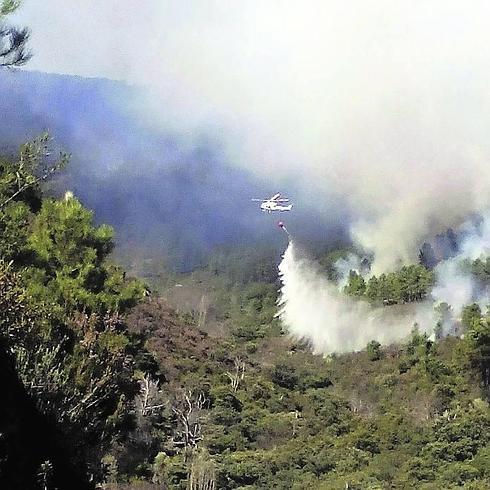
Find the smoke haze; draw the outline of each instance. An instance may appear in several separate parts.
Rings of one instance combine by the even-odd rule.
[[[439,262],[435,269],[435,284],[429,296],[424,302],[386,307],[374,307],[366,301],[352,299],[342,292],[351,270],[362,272],[361,259],[353,254],[337,261],[335,267],[340,277],[336,283],[328,281],[315,264],[303,256],[294,243],[290,242],[279,268],[281,283],[278,316],[291,335],[308,341],[316,352],[326,353],[362,350],[371,339],[386,344],[403,340],[415,326],[429,335],[435,333],[437,322],[441,321],[442,335],[449,335],[462,330],[456,326],[460,323],[462,308],[476,301],[484,312],[490,306],[490,291],[488,285],[479,284],[468,268],[468,261],[488,258],[490,250],[490,215],[487,211],[478,219],[474,218],[465,222],[455,235],[459,237],[457,254]],[[438,313],[435,308],[441,303],[446,303],[450,308],[445,316]]]
[[[177,146],[156,145],[151,202],[159,202],[159,168],[168,169],[169,161],[185,166],[181,155],[193,154],[203,136],[212,155],[218,154],[220,164],[210,175],[207,188],[210,195],[217,175],[232,175],[231,166],[260,180],[263,191],[293,193],[295,207],[287,226],[298,240],[302,237],[300,210],[320,212],[319,228],[338,231],[345,225],[358,249],[372,257],[371,273],[378,274],[417,260],[422,244],[452,227],[461,233],[453,258],[442,253],[432,297],[435,302],[450,302],[456,319],[463,305],[471,301],[488,302],[488,292],[480,291],[470,276],[460,268],[459,260],[489,254],[488,213],[490,206],[490,93],[489,2],[478,0],[468,5],[456,0],[419,1],[311,0],[229,2],[224,0],[163,1],[27,0],[15,21],[31,26],[35,54],[30,69],[118,79],[139,87],[137,97],[116,99],[121,110],[157,135],[170,135]],[[435,324],[431,301],[418,306],[375,309],[345,297],[290,245],[279,270],[283,281],[281,319],[294,335],[308,339],[319,353],[363,348],[368,340],[395,341],[409,333],[415,321],[429,333]],[[360,268],[359,260],[352,256],[337,268],[344,281],[351,267]],[[193,179],[206,160],[198,156],[187,177]],[[129,173],[136,179],[146,168],[136,162]],[[248,221],[250,227],[239,225],[246,236],[254,233],[255,221]],[[203,217],[212,221],[215,209],[222,209],[219,201]],[[226,196],[232,179],[220,183],[221,192]],[[233,193],[248,199],[245,185]],[[134,236],[137,241],[147,228],[146,223]],[[158,151],[174,156],[158,161]],[[135,208],[150,209],[137,198]],[[482,217],[478,227],[468,217]],[[126,175],[128,166],[119,165],[119,173]],[[222,218],[232,223],[233,213]],[[109,169],[98,168],[103,176]]]
[[[0,112],[7,122],[0,132],[0,147],[3,154],[16,154],[19,145],[47,130],[54,136],[54,143],[72,154],[72,159],[55,186],[61,194],[68,188],[87,206],[95,211],[96,220],[115,226],[118,258],[136,274],[164,272],[167,268],[188,271],[205,263],[216,248],[220,246],[264,249],[282,250],[282,237],[276,230],[276,216],[261,213],[250,198],[270,195],[271,185],[245,169],[231,166],[224,156],[219,143],[203,134],[183,135],[167,130],[154,130],[127,110],[139,97],[139,91],[119,82],[23,71],[4,73],[0,80]],[[295,212],[290,222],[305,241],[321,243],[323,248],[332,240],[347,240],[344,228],[328,215],[321,216],[313,206],[303,205]],[[287,189],[294,195],[295,184],[291,183]]]
[[[355,301],[339,291],[336,285],[326,280],[324,276],[317,271],[315,264],[300,255],[293,242],[290,242],[279,268],[282,287],[280,292],[279,317],[291,335],[309,342],[315,352],[326,354],[337,352],[357,351],[363,349],[369,341],[374,340],[387,344],[401,340],[408,336],[416,324],[421,331],[431,332],[435,322],[435,316],[429,304],[424,304],[385,308],[381,307],[374,308],[364,301]]]
[[[187,136],[202,128],[223,145],[227,160],[279,183],[284,179],[299,179],[305,196],[316,195],[317,206],[326,213],[335,215],[340,207],[349,211],[352,238],[367,251],[375,254],[374,273],[386,270],[416,259],[421,242],[448,227],[460,225],[470,213],[480,212],[490,204],[490,141],[485,133],[490,124],[490,52],[484,48],[490,40],[486,19],[490,11],[489,2],[473,1],[471,8],[459,1],[410,2],[320,1],[226,2],[222,0],[193,2],[114,0],[103,2],[72,0],[38,2],[26,1],[18,20],[32,26],[35,52],[32,68],[115,78],[149,87],[145,104],[141,98],[139,115],[159,127],[177,129]]]
[[[490,297],[488,287],[483,287],[475,281],[470,272],[464,268],[464,260],[484,259],[490,255],[490,214],[487,210],[479,220],[469,220],[462,225],[461,230],[462,237],[457,255],[439,263],[435,269],[436,277],[436,284],[432,292],[432,296],[436,302],[444,302],[451,306],[453,314],[458,317],[461,313],[463,307],[473,302],[478,303],[484,312],[490,305]]]

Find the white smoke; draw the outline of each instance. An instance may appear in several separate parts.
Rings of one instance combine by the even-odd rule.
[[[435,268],[436,278],[436,284],[432,291],[432,296],[436,302],[444,302],[450,305],[456,318],[460,316],[463,307],[473,302],[479,303],[483,310],[490,304],[489,291],[485,289],[481,290],[469,271],[464,268],[464,261],[473,261],[479,258],[484,259],[490,255],[490,212],[486,211],[478,222],[471,220],[464,223],[462,227],[463,238],[460,244],[460,251],[456,256],[442,262]]]
[[[149,118],[153,123],[181,131],[191,140],[197,128],[204,128],[222,144],[229,161],[270,178],[276,188],[283,177],[302,182],[305,194],[298,197],[297,206],[315,196],[315,205],[332,215],[340,205],[352,215],[351,232],[356,243],[375,255],[374,272],[379,273],[416,260],[420,244],[432,235],[460,225],[468,215],[490,206],[490,140],[486,132],[490,124],[490,59],[488,22],[490,2],[475,0],[470,6],[458,0],[411,1],[319,0],[250,0],[246,2],[196,0],[185,2],[178,0],[108,0],[100,3],[95,0],[26,0],[17,20],[31,27],[34,55],[31,68],[121,79],[149,87],[153,97],[144,103],[138,116]]]
[[[353,300],[338,291],[337,286],[327,280],[308,259],[301,257],[291,241],[278,268],[282,284],[278,316],[292,336],[309,341],[316,353],[325,353],[354,351],[363,349],[369,341],[374,340],[387,344],[401,340],[408,336],[416,324],[421,331],[431,332],[436,321],[432,308],[427,304],[402,306],[390,308],[373,308],[366,302]]]
[[[348,284],[350,272],[353,271],[362,275],[362,259],[358,256],[350,252],[347,256],[336,261],[334,265],[334,268],[338,276],[337,284],[340,291],[342,291],[347,284]]]
[[[453,259],[440,263],[436,268],[436,284],[431,294],[436,303],[446,303],[451,306],[454,315],[459,316],[463,307],[471,303],[474,298],[474,281],[470,274],[462,270],[461,263]]]
[[[480,220],[474,220],[468,221],[463,225],[462,230],[464,235],[460,247],[460,257],[472,260],[480,258],[484,258],[490,255],[490,211],[486,210],[482,215]]]
[[[309,341],[315,352],[322,353],[342,352],[360,350],[372,339],[384,344],[403,340],[416,324],[422,332],[433,333],[438,320],[443,320],[443,334],[451,334],[458,331],[455,327],[459,321],[463,307],[476,301],[483,310],[490,304],[489,289],[481,289],[468,269],[468,262],[480,258],[484,259],[490,254],[490,212],[485,212],[479,220],[467,220],[458,232],[462,237],[457,255],[439,263],[435,270],[436,283],[431,293],[431,298],[422,303],[387,307],[373,307],[366,301],[352,299],[341,292],[347,281],[350,270],[362,272],[361,259],[352,253],[336,262],[335,267],[340,276],[339,283],[330,282],[318,270],[314,263],[300,255],[294,244],[290,243],[279,266],[280,279],[282,283],[278,316],[291,335]],[[451,308],[442,319],[434,307],[441,303],[447,303]]]
[[[36,69],[121,79],[148,87],[149,99],[141,101],[138,116],[166,129],[178,130],[190,141],[203,128],[222,146],[225,159],[267,177],[276,190],[282,178],[302,183],[304,191],[296,201],[296,208],[307,202],[332,216],[342,207],[351,218],[350,229],[355,243],[375,257],[371,272],[377,274],[416,260],[421,243],[450,227],[458,228],[469,216],[490,208],[490,58],[489,1],[477,0],[469,5],[459,0],[410,1],[322,0],[250,0],[242,3],[225,0],[149,0],[141,3],[135,0],[27,0],[16,21],[31,26],[34,58],[29,67]],[[291,245],[281,265],[283,285],[281,317],[293,334],[310,339],[318,351],[359,349],[372,337],[387,343],[408,333],[416,314],[392,321],[383,317],[387,312],[348,300],[317,274],[313,265],[297,258]],[[474,284],[452,261],[437,267],[436,301],[450,300],[456,310],[475,295]],[[476,257],[482,250],[488,252],[488,228],[462,244],[460,257]]]

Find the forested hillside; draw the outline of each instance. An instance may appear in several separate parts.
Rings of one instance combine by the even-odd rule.
[[[59,192],[68,187],[94,211],[96,222],[110,224],[117,232],[117,257],[134,270],[143,273],[176,269],[187,271],[205,263],[216,246],[253,247],[264,241],[278,245],[282,239],[274,229],[275,218],[262,216],[248,200],[252,197],[261,197],[276,191],[245,169],[237,168],[215,141],[216,135],[200,130],[190,143],[187,135],[149,124],[142,110],[137,111],[145,92],[144,88],[131,86],[116,81],[24,71],[3,72],[0,78],[0,112],[8,123],[0,133],[0,148],[3,154],[14,155],[19,145],[45,131],[49,131],[55,139],[55,143],[71,154],[71,163],[55,187]],[[306,241],[321,242],[344,237],[344,227],[338,225],[334,216],[321,216],[312,205],[308,210],[305,203],[291,219]],[[288,183],[289,192],[293,195],[297,192],[294,183]]]
[[[108,258],[114,244],[111,228],[93,224],[93,215],[69,192],[61,201],[43,195],[41,186],[66,164],[66,157],[52,158],[48,136],[23,145],[17,158],[2,160],[0,167],[0,224],[1,228],[0,311],[3,385],[7,395],[2,405],[0,475],[3,488],[190,488],[194,489],[231,488],[398,488],[402,489],[485,488],[489,485],[490,412],[488,408],[490,317],[478,307],[469,305],[462,319],[464,338],[445,338],[435,342],[415,330],[403,344],[384,347],[372,341],[363,352],[325,357],[310,353],[309,346],[287,337],[275,317],[277,296],[274,255],[252,262],[240,251],[234,256],[221,253],[206,268],[186,275],[162,277],[151,293],[139,280],[130,278]],[[431,282],[431,272],[416,264],[384,278],[372,278],[366,285],[352,272],[345,292],[372,300],[417,301],[424,297]],[[487,263],[480,260],[470,266],[481,282],[488,283]],[[176,312],[168,303],[176,303],[189,295]]]
[[[490,309],[484,302],[490,289],[490,256],[461,255],[457,234],[451,228],[421,246],[419,261],[378,275],[369,273],[375,257],[353,257],[358,263],[350,267],[353,245],[345,246],[345,227],[352,210],[341,207],[323,218],[305,207],[293,217],[306,242],[314,240],[318,271],[300,256],[306,279],[328,287],[349,307],[362,304],[361,312],[390,312],[436,305],[433,326],[422,331],[415,322],[410,333],[389,346],[373,339],[356,352],[314,354],[315,344],[289,334],[280,315],[284,276],[278,277],[278,262],[286,234],[266,241],[275,218],[239,208],[252,191],[266,191],[249,173],[229,167],[219,148],[204,138],[187,147],[173,134],[162,135],[135,121],[128,105],[121,113],[122,101],[134,103],[132,90],[115,82],[0,71],[1,108],[0,207],[0,489],[209,490],[255,489],[402,490],[490,489]],[[30,60],[29,30],[6,23],[4,18],[17,10],[19,1],[0,0],[0,69],[18,67]],[[464,279],[471,289],[460,311],[444,301],[427,303],[437,282],[438,264],[449,257],[453,279]],[[298,313],[307,322],[332,312],[301,309]],[[363,317],[347,333],[353,336],[367,328]],[[56,142],[47,134],[31,138],[47,126],[59,133]],[[465,292],[458,282],[449,282],[459,300]],[[398,241],[404,237],[401,220],[392,231]],[[311,288],[320,300],[328,288]],[[58,149],[67,143],[73,158]],[[348,158],[333,152],[344,166]]]

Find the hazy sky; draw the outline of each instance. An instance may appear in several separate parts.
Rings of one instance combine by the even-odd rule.
[[[145,114],[164,125],[173,123],[189,133],[197,125],[211,125],[228,148],[231,161],[271,177],[279,174],[301,179],[310,196],[315,192],[325,197],[325,212],[330,212],[332,192],[341,197],[340,205],[353,208],[353,236],[364,246],[377,254],[382,268],[415,258],[421,240],[433,233],[462,222],[467,213],[483,210],[490,202],[490,142],[487,131],[490,126],[490,43],[490,2],[481,0],[469,2],[445,0],[302,0],[173,0],[26,0],[17,21],[31,27],[34,57],[28,68],[49,71],[114,78],[151,86],[161,99],[145,106]]]

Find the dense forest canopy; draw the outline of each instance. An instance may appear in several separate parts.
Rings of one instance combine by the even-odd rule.
[[[96,221],[94,215],[71,191],[56,199],[46,186],[69,165],[69,155],[58,152],[47,133],[22,145],[17,154],[0,156],[0,367],[3,395],[0,410],[0,487],[8,489],[186,489],[191,490],[246,489],[457,489],[479,490],[490,487],[490,312],[487,306],[473,301],[463,306],[453,335],[445,335],[441,327],[450,315],[451,304],[439,303],[432,336],[417,329],[397,344],[383,345],[374,338],[359,352],[315,356],[308,342],[288,336],[278,317],[277,255],[271,248],[230,247],[216,251],[202,267],[184,273],[155,273],[149,286],[114,262],[115,235],[112,228]],[[327,248],[319,259],[324,274],[346,297],[387,309],[405,304],[416,306],[428,298],[435,281],[438,254],[428,246],[422,248],[419,261],[384,274],[369,274],[364,270],[349,269],[343,279],[335,265],[352,250]],[[28,30],[8,26],[6,17],[18,7],[14,0],[0,2],[0,65],[15,67],[28,61]],[[482,289],[490,287],[490,257],[483,256],[456,264]]]
[[[403,345],[384,347],[373,340],[363,352],[325,358],[311,354],[308,346],[285,336],[276,317],[277,285],[273,271],[274,257],[252,264],[243,256],[218,255],[206,269],[164,281],[181,280],[175,291],[193,291],[202,300],[177,313],[155,290],[148,299],[148,290],[139,280],[130,278],[108,259],[114,243],[110,227],[94,225],[91,213],[70,193],[58,200],[43,195],[40,185],[66,164],[67,157],[52,158],[48,136],[23,145],[17,158],[2,160],[0,168],[0,224],[1,228],[0,319],[4,381],[11,395],[2,409],[1,479],[11,488],[89,488],[98,483],[110,488],[323,488],[482,488],[488,485],[490,416],[487,398],[490,381],[490,317],[477,305],[468,305],[463,314],[464,339],[446,338],[435,342],[415,330]],[[344,292],[368,301],[420,301],[432,284],[432,272],[417,264],[366,281],[353,271]],[[481,282],[488,283],[485,259],[466,265]],[[165,285],[161,296],[167,296],[172,288]]]

